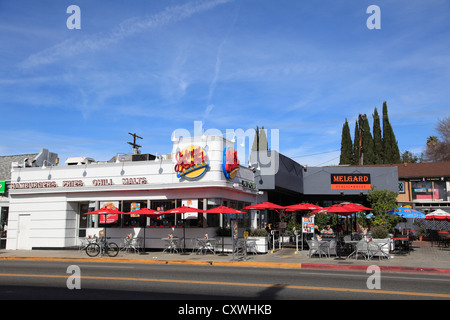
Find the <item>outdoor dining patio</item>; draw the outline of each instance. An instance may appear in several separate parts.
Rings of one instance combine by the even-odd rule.
[[[181,214],[180,218],[183,223],[171,230],[176,231],[159,238],[145,236],[145,227],[143,233],[144,237],[128,235],[118,240],[120,252],[146,254],[145,242],[160,243],[160,250],[152,247],[152,251],[159,250],[165,254],[195,255],[219,254],[223,256],[229,254],[244,257],[251,253],[258,254],[273,253],[283,248],[295,248],[294,254],[305,253],[308,259],[323,258],[365,260],[386,260],[391,259],[393,255],[409,255],[413,249],[411,242],[417,239],[417,235],[408,227],[401,224],[402,219],[413,217],[421,222],[432,219],[441,221],[445,221],[450,215],[440,212],[427,215],[409,208],[399,207],[385,213],[397,216],[399,223],[393,233],[385,233],[379,237],[377,228],[364,227],[360,224],[363,219],[371,219],[373,215],[365,213],[374,209],[359,204],[351,203],[334,204],[328,207],[321,207],[313,204],[303,203],[284,207],[268,202],[247,206],[240,210],[221,206],[206,210],[182,206],[162,212],[146,209],[136,212],[142,215],[157,217],[166,214]],[[244,232],[234,229],[231,239],[214,233],[199,235],[198,230],[193,235],[191,229],[185,227],[185,223],[189,217],[188,213],[196,212],[216,214],[222,215],[228,213],[246,215],[252,210],[262,210],[271,211],[275,215],[286,214],[291,221],[295,222],[295,218],[300,213],[302,217],[302,225],[294,224],[293,230],[287,230],[286,223],[280,223],[274,229],[266,226],[265,235],[255,239],[265,240],[266,246],[262,251],[254,238],[249,237],[249,230]],[[431,244],[440,247],[450,247],[450,231],[428,230],[430,236]],[[320,231],[317,225],[320,214],[330,214],[334,222],[331,229],[328,224]],[[81,239],[80,251],[96,238],[92,239]],[[95,213],[91,212],[86,214],[104,214],[103,210]],[[117,212],[129,215],[130,213]]]

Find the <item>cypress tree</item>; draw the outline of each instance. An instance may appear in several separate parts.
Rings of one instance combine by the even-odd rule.
[[[258,151],[268,151],[268,142],[267,138],[266,131],[263,126],[261,130],[260,129],[259,138],[259,142]]]
[[[266,131],[263,126],[260,130],[258,126],[257,127],[255,131],[255,135],[254,140],[252,146],[252,151],[267,151],[268,149],[268,142],[267,138]]]
[[[358,122],[356,119],[355,124],[355,132],[354,136],[353,153],[353,163],[351,164],[358,165],[359,163],[359,141],[360,143],[359,130]]]
[[[398,144],[395,138],[395,135],[389,121],[386,102],[383,102],[383,159],[385,164],[399,163],[401,162],[400,153],[398,148]]]
[[[375,106],[373,117],[373,138],[374,148],[375,160],[375,164],[379,164],[383,163],[383,154],[382,137],[380,121],[379,115],[376,107]]]
[[[350,130],[347,119],[346,119],[342,129],[341,146],[340,163],[338,164],[343,165],[352,164],[353,160],[353,147],[350,132]]]
[[[370,164],[374,164],[376,160],[375,158],[373,138],[371,132],[369,122],[366,115],[360,115],[360,117],[359,126],[363,129],[361,130],[362,138],[362,143],[363,163],[365,165]]]

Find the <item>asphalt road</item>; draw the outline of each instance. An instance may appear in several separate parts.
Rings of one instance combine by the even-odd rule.
[[[205,266],[138,264],[104,263],[85,262],[81,263],[38,261],[0,261],[0,299],[22,299],[44,300],[67,299],[148,300],[179,300],[172,308],[185,307],[181,312],[197,311],[188,307],[184,301],[203,300],[217,300],[222,301],[216,312],[238,312],[230,306],[223,311],[224,301],[247,300],[257,301],[261,305],[268,301],[279,300],[307,300],[341,299],[345,300],[366,299],[380,299],[384,300],[403,299],[450,299],[450,275],[358,272],[351,271],[307,270]],[[253,312],[261,312],[261,308]]]

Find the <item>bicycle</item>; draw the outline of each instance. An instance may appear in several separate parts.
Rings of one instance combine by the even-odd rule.
[[[94,257],[100,254],[102,255],[106,253],[108,256],[113,257],[117,256],[119,252],[119,246],[115,243],[106,241],[106,239],[100,239],[100,241],[95,243],[90,243],[86,248],[86,254],[91,257]]]

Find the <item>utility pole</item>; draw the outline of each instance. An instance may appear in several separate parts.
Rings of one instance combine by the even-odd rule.
[[[133,135],[133,143],[130,142],[126,142],[129,144],[133,146],[133,154],[140,154],[139,148],[143,146],[136,144],[136,138],[143,139],[143,138],[139,136],[135,133],[127,133],[130,134],[132,137]]]

